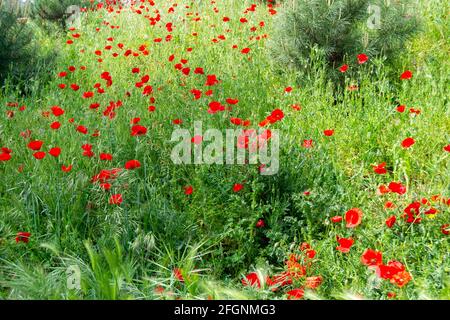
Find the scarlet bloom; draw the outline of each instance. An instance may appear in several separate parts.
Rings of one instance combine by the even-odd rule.
[[[345,64],[343,65],[339,68],[339,70],[341,73],[345,73],[348,69],[350,67],[346,64]]]
[[[445,235],[449,235],[450,233],[450,224],[445,224],[441,226],[441,232]]]
[[[140,167],[141,165],[141,163],[137,160],[132,160],[128,161],[125,165],[125,169],[130,170],[132,170]]]
[[[396,110],[401,113],[403,113],[405,111],[406,107],[405,105],[400,105],[396,107]]]
[[[70,172],[72,169],[72,165],[67,166],[63,165],[62,164],[61,169],[62,171],[66,172]]]
[[[383,162],[383,163],[376,165],[373,166],[373,169],[375,173],[380,174],[386,174],[387,172],[386,167],[385,169],[386,163],[387,162]]]
[[[411,147],[414,143],[415,145],[415,140],[413,138],[409,137],[405,139],[404,139],[401,144],[403,148],[406,148],[404,149]]]
[[[58,147],[53,147],[55,148],[51,148],[49,151],[49,154],[53,156],[54,157],[58,157],[60,155],[61,151],[62,150]]]
[[[16,237],[15,239],[16,243],[22,242],[27,243],[29,242],[29,239],[31,235],[31,233],[27,232],[18,232]]]
[[[370,249],[367,249],[363,254],[361,257],[361,261],[364,265],[369,266],[374,266],[381,265],[382,263],[382,253],[378,251]]]
[[[34,141],[29,142],[28,147],[30,149],[35,151],[40,150],[43,144],[43,142],[41,141],[36,140]]]
[[[44,158],[46,154],[45,152],[39,151],[37,152],[36,152],[32,155],[38,160],[40,160]]]
[[[122,194],[115,194],[110,197],[109,202],[111,204],[120,205],[123,201]]]
[[[303,143],[303,147],[305,148],[309,148],[313,147],[313,140],[311,139],[307,140],[304,140]]]
[[[288,298],[290,300],[297,300],[303,298],[304,294],[304,290],[301,288],[298,288],[291,290],[287,292]]]
[[[327,136],[332,136],[334,134],[334,130],[332,129],[328,129],[324,130],[324,135]]]
[[[363,64],[368,61],[368,56],[365,54],[359,54],[358,53],[357,58],[359,64]]]
[[[330,219],[333,223],[337,223],[342,221],[343,220],[342,216],[333,216],[335,217],[331,217]]]
[[[0,153],[0,161],[7,161],[11,159],[11,155],[9,153],[5,153],[4,152]]]
[[[395,224],[396,220],[396,216],[392,215],[394,216],[389,216],[391,217],[387,218],[385,222],[387,227],[389,228],[393,228],[391,227]]]
[[[252,272],[245,276],[241,281],[244,286],[255,286],[258,288],[262,287],[261,286],[260,280],[257,273],[256,272]]]
[[[346,227],[349,228],[353,228],[357,226],[361,223],[362,219],[363,212],[358,208],[353,208],[346,212],[345,217],[346,223]]]
[[[450,152],[450,144],[443,147],[443,149],[444,151],[449,152]]]
[[[350,249],[354,243],[354,241],[351,237],[349,238],[342,238],[338,236],[337,235],[337,240],[339,244],[340,245],[336,247],[336,250],[340,251],[344,253],[348,253],[350,250]]]
[[[236,183],[235,185],[234,183],[233,190],[234,192],[238,192],[242,190],[243,189],[243,185],[238,183]]]
[[[191,195],[193,192],[193,187],[191,186],[185,186],[184,189],[184,193],[187,195]]]
[[[401,80],[408,80],[412,78],[412,72],[409,70],[407,70],[403,72],[400,77]]]
[[[147,128],[143,126],[140,125],[136,125],[131,128],[131,134],[132,136],[136,136],[145,135],[147,132]]]
[[[249,53],[251,49],[249,48],[245,48],[241,50],[241,53],[244,54],[248,54]]]
[[[404,270],[394,274],[390,280],[391,283],[395,284],[400,288],[406,285],[412,278],[410,273]]]
[[[88,133],[88,129],[84,126],[80,125],[78,126],[77,126],[76,130],[79,132],[83,134],[87,134]]]
[[[53,114],[53,115],[57,117],[62,115],[64,114],[64,110],[58,106],[54,106],[50,108],[52,109],[51,110]]]
[[[111,161],[113,158],[111,154],[105,153],[101,153],[99,157],[100,157],[100,160],[105,161]]]
[[[398,194],[401,195],[405,194],[406,192],[407,191],[405,186],[403,186],[401,182],[391,182],[388,186],[388,187],[390,191]]]
[[[215,75],[207,75],[207,79],[205,85],[206,86],[212,86],[218,83],[219,83],[219,82],[216,77]]]
[[[256,227],[259,228],[264,228],[265,226],[265,221],[263,219],[259,219],[256,224]]]

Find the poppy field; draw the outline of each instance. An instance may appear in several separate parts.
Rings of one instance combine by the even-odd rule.
[[[313,50],[310,59],[311,73],[305,74],[274,59],[280,44],[274,41],[284,12],[290,9],[292,1],[226,0],[190,1],[138,0],[125,4],[118,1],[97,1],[90,9],[82,9],[73,25],[58,35],[39,34],[41,46],[58,51],[49,80],[31,79],[21,85],[27,88],[26,94],[6,80],[0,92],[0,299],[374,299],[379,300],[450,299],[450,140],[448,6],[445,1],[424,1],[419,4],[421,28],[396,55],[395,63],[389,64],[367,52],[349,55],[339,67],[330,70]],[[275,173],[268,174],[269,163],[173,163],[174,131],[189,132],[188,148],[207,148],[206,129],[238,130],[236,149],[251,153],[253,137],[271,148],[272,160],[278,163]],[[334,74],[342,79],[339,91],[329,79]],[[203,131],[196,134],[193,123],[201,123]]]

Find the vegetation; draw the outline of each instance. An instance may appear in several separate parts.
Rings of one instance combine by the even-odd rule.
[[[176,7],[166,0],[153,5],[148,1],[127,7],[105,3],[81,13],[81,26],[52,36],[34,28],[44,49],[52,47],[59,51],[47,80],[25,81],[27,96],[12,86],[9,74],[0,96],[0,299],[248,299],[349,299],[362,297],[368,299],[450,299],[449,218],[450,195],[448,77],[448,7],[443,0],[425,1],[417,9],[422,19],[422,30],[389,54],[359,43],[339,50],[339,60],[322,55],[324,50],[298,49],[297,55],[309,60],[307,75],[272,58],[280,20],[290,16],[291,2],[285,1],[269,6],[263,2],[243,1],[194,2],[181,0]],[[170,142],[175,129],[189,129],[193,146],[208,144],[192,130],[196,121],[202,121],[203,133],[208,129],[262,129],[267,143],[272,147],[277,131],[280,136],[279,173],[262,176],[260,163],[241,165],[174,165],[171,156],[175,143]],[[336,92],[330,79],[341,77],[344,89]],[[349,63],[348,70],[339,70],[340,63]]]

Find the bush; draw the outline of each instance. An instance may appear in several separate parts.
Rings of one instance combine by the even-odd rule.
[[[49,23],[53,23],[63,28],[67,28],[70,23],[69,18],[75,16],[77,12],[73,10],[72,6],[85,7],[90,6],[91,2],[87,0],[35,0],[34,5],[32,10],[32,14],[33,18],[40,22],[44,27]]]
[[[4,80],[9,72],[11,64],[22,64],[22,62],[27,61],[32,55],[32,46],[33,32],[26,22],[18,20],[18,16],[16,14],[5,9],[0,9],[0,27],[2,31],[0,34],[0,81]],[[17,69],[12,71],[15,72],[21,72]]]
[[[376,56],[385,58],[387,63],[391,63],[399,54],[405,42],[418,29],[418,20],[413,16],[407,14],[408,7],[404,1],[398,1],[387,4],[383,1],[367,0],[295,0],[286,5],[286,10],[282,16],[275,39],[272,44],[274,56],[283,65],[291,65],[306,73],[312,73],[311,53],[315,50],[319,50],[324,56],[327,67],[334,70],[344,64],[347,57],[353,57],[360,53],[364,53],[372,57]],[[373,12],[369,12],[369,7],[374,8],[375,4],[380,10],[380,24],[369,28]],[[333,71],[328,73],[333,80],[338,80],[339,74]]]

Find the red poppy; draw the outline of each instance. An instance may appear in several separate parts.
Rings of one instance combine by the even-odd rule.
[[[366,249],[366,250],[361,257],[361,261],[364,265],[369,266],[374,266],[381,265],[382,263],[382,253],[378,251],[370,249]]]
[[[340,245],[336,247],[336,250],[340,251],[344,253],[348,253],[350,250],[350,249],[354,243],[354,241],[351,237],[349,238],[342,238],[338,236],[337,235],[337,240],[339,244]]]
[[[198,145],[202,143],[203,139],[204,138],[200,135],[197,135],[191,138],[191,142]]]
[[[405,186],[403,186],[401,182],[392,182],[390,183],[389,183],[388,187],[390,191],[398,194],[401,195],[405,194],[407,190]]]
[[[412,278],[410,273],[404,270],[394,274],[390,280],[391,283],[395,284],[400,288],[406,285]]]
[[[28,143],[28,148],[32,150],[36,151],[40,150],[43,144],[43,141],[35,140],[36,141],[32,141]]]
[[[330,219],[333,223],[337,223],[342,221],[343,220],[342,216],[333,216],[335,217],[331,217]]]
[[[358,53],[357,58],[359,64],[363,64],[368,61],[368,56],[365,54],[359,54]]]
[[[385,222],[388,228],[392,228],[393,224],[394,225],[396,221],[396,216],[392,215],[393,216],[388,217]]]
[[[39,152],[36,152],[32,155],[38,160],[39,160],[43,159],[46,155],[46,153],[41,151],[37,151]]]
[[[11,159],[11,155],[9,153],[5,153],[4,152],[0,153],[0,161],[7,161]]]
[[[411,147],[413,144],[414,146],[415,140],[413,138],[409,137],[405,139],[404,139],[401,144],[403,148],[406,148],[404,149]]]
[[[407,70],[403,72],[400,77],[401,80],[408,80],[412,78],[412,72],[409,70]]]
[[[349,210],[348,210],[345,215],[346,225],[347,228],[354,228],[358,226],[361,223],[362,219],[363,212],[358,208],[354,208]]]
[[[63,165],[62,164],[61,169],[62,171],[66,172],[70,172],[72,169],[72,165],[67,166]]]
[[[233,190],[234,192],[238,192],[242,190],[244,186],[242,184],[236,183],[235,185],[234,183]]]
[[[244,54],[248,54],[249,53],[251,49],[249,48],[245,48],[241,50],[241,53]]]
[[[53,156],[54,157],[58,157],[60,155],[61,151],[62,150],[58,147],[53,147],[55,148],[51,148],[49,151],[49,154]]]
[[[18,232],[16,237],[15,239],[16,243],[22,242],[27,243],[29,242],[29,238],[31,237],[31,233],[27,232]]]
[[[112,194],[109,200],[110,205],[111,204],[120,205],[123,201],[123,199],[122,194],[114,194],[113,196]]]
[[[328,136],[332,136],[334,134],[334,130],[332,129],[327,129],[325,130],[324,131],[324,135],[330,137]]]
[[[193,187],[191,186],[185,186],[184,189],[184,193],[187,195],[191,195],[193,192]]]
[[[386,174],[387,172],[386,167],[385,169],[386,163],[387,162],[383,162],[383,163],[376,165],[373,166],[373,169],[375,173],[380,174]]]
[[[450,144],[443,147],[443,149],[444,151],[449,152],[450,152]]]
[[[256,227],[259,228],[264,228],[265,226],[265,221],[263,219],[259,219],[256,224]]]
[[[346,64],[345,64],[343,65],[339,68],[339,70],[341,73],[345,73],[348,69],[350,67]]]
[[[307,140],[304,140],[303,143],[303,147],[305,148],[309,148],[313,147],[313,140],[311,139]]]
[[[147,128],[143,126],[139,125],[134,125],[131,129],[131,134],[132,136],[136,136],[145,135],[147,132]]]
[[[441,232],[445,235],[449,235],[450,233],[450,224],[445,224],[441,226]]]
[[[396,110],[401,113],[403,113],[405,110],[406,106],[404,105],[400,105],[396,107]]]
[[[141,165],[141,163],[137,160],[129,160],[125,165],[125,169],[130,170],[132,170],[140,167]]]
[[[88,129],[84,126],[80,125],[78,126],[77,126],[76,130],[79,132],[83,134],[87,134],[88,133]]]

